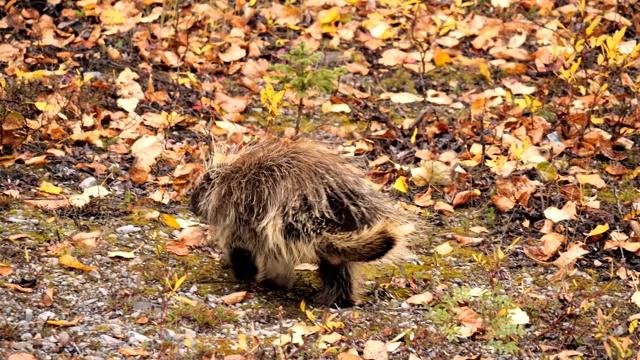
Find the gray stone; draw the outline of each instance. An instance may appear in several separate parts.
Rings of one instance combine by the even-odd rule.
[[[85,179],[79,184],[79,188],[83,190],[94,186],[98,185],[98,184],[97,180],[93,177],[89,177]]]

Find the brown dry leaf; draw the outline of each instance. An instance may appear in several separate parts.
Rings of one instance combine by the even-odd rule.
[[[59,259],[59,263],[68,267],[79,269],[85,271],[91,271],[95,269],[94,267],[88,266],[85,265],[81,263],[71,255],[65,254],[66,255],[62,255]]]
[[[76,326],[80,321],[84,319],[84,315],[80,315],[72,320],[73,321],[61,320],[47,320],[46,322],[47,324],[62,327],[69,327]]]
[[[414,295],[405,300],[408,303],[417,305],[428,304],[433,301],[434,297],[432,296],[434,295],[429,292],[425,292],[421,294]]]
[[[148,323],[149,321],[148,316],[147,318],[146,314],[142,314],[136,321],[137,324],[139,324],[143,325]]]
[[[551,220],[555,223],[566,220],[573,220],[577,219],[577,208],[575,202],[569,201],[563,206],[562,210],[555,207],[551,207],[547,208],[544,212],[545,217]]]
[[[54,288],[49,288],[42,294],[41,299],[41,301],[43,305],[48,307],[52,306],[53,302],[53,298],[56,291]]]
[[[463,191],[457,194],[456,195],[453,200],[452,204],[453,208],[457,208],[456,207],[467,203],[478,198],[481,194],[479,190],[477,189],[473,189],[475,190]]]
[[[516,204],[515,199],[514,201],[511,197],[507,197],[502,195],[491,195],[491,200],[494,205],[498,210],[502,212],[506,212],[514,208]]]
[[[215,103],[220,106],[220,108],[228,113],[240,113],[244,111],[246,107],[248,101],[243,98],[235,98],[227,95],[221,92],[216,92],[215,97]],[[216,123],[216,125],[220,125]]]
[[[6,276],[10,275],[13,271],[12,267],[9,265],[0,264],[0,276]]]
[[[247,53],[245,49],[243,49],[236,44],[232,44],[225,52],[219,54],[219,58],[225,62],[231,62],[239,60],[243,58],[247,55]]]
[[[89,233],[82,232],[84,233],[79,233],[73,236],[72,239],[75,243],[82,247],[89,248],[95,248],[97,245],[97,241],[101,235],[101,231],[94,231]]]
[[[448,243],[450,242],[446,242],[434,248],[434,251],[441,255],[445,255],[450,253],[453,251],[453,247]]]
[[[627,242],[611,240],[607,240],[605,244],[604,249],[607,250],[622,248],[628,251],[634,252],[634,253],[639,251],[640,249],[640,242]]]
[[[465,337],[469,337],[477,332],[482,325],[483,321],[481,317],[474,311],[468,307],[464,306],[456,311],[456,317],[462,326],[459,327],[459,331],[460,335]]]
[[[126,356],[138,356],[147,357],[151,355],[150,353],[143,349],[119,348],[118,353],[122,354]]]
[[[6,359],[9,360],[37,360],[37,358],[31,354],[25,353],[16,353],[11,355]]]
[[[454,233],[454,237],[456,241],[456,242],[462,245],[474,245],[479,243],[483,241],[483,238],[475,237],[470,237],[462,236],[455,234]]]
[[[559,250],[562,244],[566,242],[567,236],[553,232],[543,236],[540,240],[543,244],[539,246],[532,246],[524,245],[523,249],[526,255],[531,258],[541,261],[545,261],[549,259],[555,255]]]
[[[66,240],[65,241],[57,243],[47,246],[47,250],[51,252],[51,253],[55,255],[64,253],[69,251],[69,249],[73,248],[73,244]]]
[[[233,305],[244,300],[248,294],[247,291],[240,291],[242,292],[237,292],[226,295],[221,297],[220,300],[222,300],[225,304],[229,305]]]
[[[570,269],[575,261],[582,256],[590,252],[585,244],[580,242],[575,242],[570,245],[569,246],[568,250],[564,253],[557,259],[553,263],[562,269]]]
[[[363,351],[363,358],[369,360],[384,360],[388,359],[388,353],[386,348],[385,343],[379,340],[370,340],[365,343]]]
[[[483,233],[487,233],[489,232],[485,227],[481,226],[473,226],[468,229],[477,234]]]
[[[182,230],[178,236],[178,241],[183,243],[189,247],[194,247],[198,246],[203,243],[205,238],[202,230],[197,227],[188,227]]]
[[[432,200],[431,195],[432,190],[431,188],[426,192],[421,194],[417,194],[414,198],[414,203],[419,206],[424,207],[428,207],[434,205],[435,202]]]
[[[325,342],[330,344],[334,344],[343,339],[343,336],[340,334],[336,332],[332,332],[332,333],[325,335],[323,335],[320,339],[320,341]]]
[[[358,356],[347,352],[345,352],[338,354],[337,357],[338,360],[362,360],[362,358]]]
[[[434,210],[439,212],[447,216],[451,215],[455,212],[452,206],[448,204],[441,201],[437,201],[434,206]]]
[[[166,245],[166,250],[169,252],[179,256],[185,256],[189,255],[189,251],[185,243],[181,242],[177,242],[176,241],[172,242],[168,242]]]
[[[615,176],[620,176],[626,174],[629,170],[624,166],[620,164],[616,163],[615,164],[611,164],[604,170],[608,173]]]
[[[5,282],[4,284],[5,286],[21,292],[29,293],[33,292],[33,289],[31,288],[25,288],[19,285]]]
[[[602,179],[599,174],[593,174],[589,175],[581,174],[577,174],[576,177],[578,181],[581,185],[583,185],[587,184],[592,185],[599,189],[605,188],[606,184]]]

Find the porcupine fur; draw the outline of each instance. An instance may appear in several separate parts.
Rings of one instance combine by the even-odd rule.
[[[311,142],[271,139],[229,154],[216,153],[208,163],[202,179],[191,197],[191,210],[211,225],[237,281],[266,281],[285,288],[291,288],[294,280],[294,267],[301,263],[316,263],[323,288],[313,299],[316,303],[325,304],[353,305],[358,299],[358,267],[363,263],[381,259],[393,249],[403,248],[403,239],[411,230],[411,225],[402,221],[388,199],[364,182],[347,160]]]

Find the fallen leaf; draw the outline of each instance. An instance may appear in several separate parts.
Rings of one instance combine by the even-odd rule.
[[[457,243],[463,245],[472,245],[477,244],[483,241],[483,238],[477,237],[470,237],[462,236],[455,234],[454,233],[454,237]]]
[[[454,198],[452,204],[453,208],[457,208],[456,207],[467,203],[478,198],[481,194],[479,190],[477,189],[473,189],[475,190],[465,191],[459,192]]]
[[[576,204],[569,200],[561,210],[555,207],[550,207],[545,209],[544,214],[546,218],[551,220],[555,223],[566,220],[573,220],[577,219],[577,211]]]
[[[205,241],[205,237],[204,233],[201,229],[197,227],[191,226],[192,227],[187,227],[182,230],[178,236],[178,241],[184,244],[189,247],[195,247],[201,245]]]
[[[164,221],[166,225],[175,229],[180,229],[180,225],[179,224],[174,217],[168,214],[162,214],[163,218]]]
[[[574,242],[569,246],[568,250],[564,253],[557,259],[553,263],[561,268],[570,268],[575,261],[582,256],[589,253],[587,246],[583,243],[579,242]]]
[[[388,359],[388,353],[386,348],[385,343],[379,340],[370,340],[365,343],[363,351],[363,358],[369,360],[384,360]]]
[[[30,354],[26,353],[16,353],[11,355],[6,359],[9,360],[36,360],[38,359],[34,356]]]
[[[640,307],[640,291],[636,290],[633,294],[631,298],[631,300],[636,306]]]
[[[343,339],[343,337],[341,334],[334,332],[331,333],[327,335],[323,335],[320,339],[320,341],[325,342],[330,344],[334,344]]]
[[[576,177],[578,181],[581,185],[583,185],[587,184],[592,185],[599,189],[605,188],[606,184],[602,179],[599,174],[593,174],[589,175],[581,174],[577,174]]]
[[[97,245],[97,241],[101,235],[101,231],[94,231],[89,233],[82,232],[84,233],[79,233],[73,236],[72,239],[75,243],[81,246],[88,248],[95,248]]]
[[[5,282],[4,284],[5,286],[21,292],[29,293],[33,292],[33,289],[31,288],[26,288],[19,285]]]
[[[181,242],[177,242],[173,241],[174,242],[168,242],[166,245],[166,250],[169,252],[179,256],[185,256],[189,255],[189,251],[186,246],[185,243]]]
[[[408,190],[408,186],[406,177],[402,176],[400,176],[396,181],[394,184],[393,188],[403,193],[406,193]]]
[[[55,293],[55,289],[53,288],[47,288],[47,290],[42,294],[41,299],[42,304],[48,307],[52,306],[53,302],[53,298]]]
[[[80,315],[72,320],[73,321],[61,320],[47,320],[46,322],[47,324],[62,327],[69,327],[76,326],[80,321],[84,319],[84,315]]]
[[[455,212],[452,206],[448,204],[441,201],[437,201],[434,206],[434,210],[439,212],[447,216],[451,215]]]
[[[52,184],[46,181],[43,181],[39,187],[38,190],[45,192],[50,194],[57,195],[62,193],[63,189]]]
[[[445,255],[450,253],[453,251],[453,247],[448,243],[450,242],[446,242],[438,246],[434,249],[434,251],[441,255]]]
[[[510,319],[510,323],[514,325],[524,325],[529,323],[529,317],[526,312],[525,312],[518,307],[511,309],[508,312],[508,316]]]
[[[461,324],[463,325],[459,327],[459,334],[464,337],[469,337],[477,332],[482,325],[483,321],[481,317],[474,311],[468,307],[464,306],[456,310],[456,317]]]
[[[59,263],[68,267],[79,269],[85,271],[91,271],[95,269],[94,267],[88,266],[85,265],[81,263],[71,255],[65,254],[66,255],[62,255],[59,259]]]
[[[583,234],[588,237],[593,236],[599,235],[604,233],[608,231],[609,229],[609,224],[607,223],[603,225],[599,225],[588,233]]]
[[[151,356],[151,354],[145,350],[143,349],[119,348],[118,353],[122,354],[126,356],[139,356],[146,357]]]
[[[10,275],[13,271],[12,267],[9,265],[0,264],[0,276],[6,276]]]
[[[237,292],[233,293],[223,296],[220,298],[225,304],[229,305],[233,305],[245,299],[247,295],[247,291],[240,291],[242,292]]]
[[[502,212],[506,212],[512,209],[516,206],[516,203],[514,199],[501,195],[491,195],[491,200],[494,205],[498,210]]]
[[[432,296],[434,295],[429,292],[424,292],[424,293],[411,296],[406,300],[405,301],[410,304],[420,305],[424,304],[428,304],[433,301],[434,297]]]

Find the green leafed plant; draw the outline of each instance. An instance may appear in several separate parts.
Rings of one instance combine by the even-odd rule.
[[[297,116],[295,130],[298,135],[301,120],[303,101],[309,90],[315,89],[322,93],[329,93],[335,89],[338,77],[346,73],[346,69],[340,67],[333,69],[312,69],[312,67],[318,63],[322,57],[322,52],[316,52],[309,54],[309,49],[305,42],[301,42],[295,47],[291,48],[289,54],[280,55],[279,59],[284,60],[286,63],[272,65],[269,69],[274,70],[279,74],[270,77],[283,84],[286,88],[294,90],[299,98]]]

